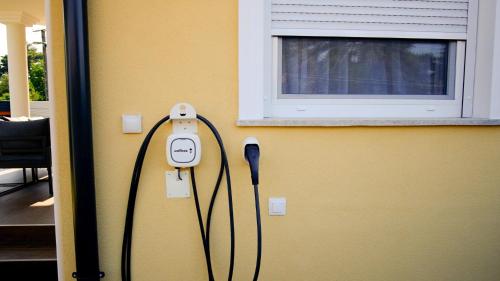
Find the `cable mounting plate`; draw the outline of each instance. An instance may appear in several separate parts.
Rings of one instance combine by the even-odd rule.
[[[170,114],[170,119],[172,120],[173,132],[175,134],[183,133],[187,133],[196,134],[198,130],[197,125],[198,121],[197,120],[197,116],[196,111],[193,106],[187,103],[178,103],[172,107]]]

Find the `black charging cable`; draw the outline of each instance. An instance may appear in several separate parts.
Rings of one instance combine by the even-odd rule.
[[[253,281],[257,281],[259,276],[261,260],[262,252],[262,232],[261,221],[260,208],[259,197],[258,184],[254,185],[254,189],[255,205],[256,212],[257,234],[257,245],[257,258],[253,279]]]
[[[214,281],[213,272],[211,266],[211,261],[209,237],[210,226],[213,209],[224,172],[226,177],[228,196],[228,205],[229,211],[231,244],[230,251],[230,263],[228,277],[228,281],[232,280],[234,268],[235,244],[234,216],[230,175],[227,157],[220,135],[213,124],[207,119],[201,115],[197,115],[197,118],[207,125],[214,135],[217,141],[221,151],[221,166],[217,182],[212,195],[207,220],[207,228],[204,233],[203,221],[202,220],[197,191],[195,186],[194,169],[191,169],[191,174],[199,224],[207,263],[207,267],[210,281]],[[131,264],[133,224],[135,205],[141,172],[148,146],[154,134],[161,125],[170,120],[170,116],[166,116],[154,125],[145,138],[139,150],[134,167],[131,181],[125,223],[122,247],[121,268],[122,281],[131,281]]]
[[[194,167],[190,167],[191,185],[192,183],[193,192],[195,201],[195,205],[197,213],[197,216],[201,234],[206,261],[207,268],[209,279],[209,281],[213,281],[215,280],[211,263],[210,251],[207,245],[205,230],[201,213],[201,209],[198,195],[195,174]]]
[[[223,143],[222,139],[219,133],[213,124],[209,120],[202,116],[198,114],[197,118],[205,124],[211,131],[216,139],[220,149],[221,155],[221,165],[216,185],[214,189],[209,207],[207,218],[206,239],[206,244],[207,246],[209,259],[211,258],[210,245],[210,232],[211,220],[213,213],[213,209],[216,199],[224,172],[226,176],[226,181],[228,197],[228,202],[230,230],[230,259],[228,277],[228,281],[232,280],[234,270],[235,248],[235,239],[234,216],[232,197],[232,192],[230,172],[227,156]]]
[[[131,256],[133,228],[133,219],[135,208],[135,204],[142,167],[149,144],[154,134],[159,127],[170,119],[168,115],[154,125],[154,126],[149,132],[143,142],[139,150],[134,167],[131,182],[127,207],[122,247],[121,266],[122,281],[131,281]]]

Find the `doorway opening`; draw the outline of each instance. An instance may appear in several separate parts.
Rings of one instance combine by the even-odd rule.
[[[52,167],[50,133],[50,118],[47,71],[45,12],[45,0],[31,1],[10,1],[0,0],[0,238],[0,270],[4,276],[15,276],[21,279],[44,280],[57,280],[57,264],[53,190],[52,185]]]

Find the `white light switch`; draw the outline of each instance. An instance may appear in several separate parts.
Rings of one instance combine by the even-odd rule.
[[[122,117],[122,129],[123,133],[129,134],[132,133],[142,133],[142,116],[139,114],[123,114]]]
[[[286,198],[282,197],[276,198],[278,197],[273,197],[275,198],[269,198],[269,215],[272,216],[282,216],[286,215]]]

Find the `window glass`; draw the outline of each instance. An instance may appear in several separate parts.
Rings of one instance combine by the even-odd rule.
[[[454,69],[454,45],[445,40],[382,39],[352,38],[281,37],[281,44],[280,73],[281,71],[280,91],[281,97],[293,97],[293,95],[389,95],[414,96],[418,95],[437,98],[453,94],[452,84],[454,75],[449,71]]]

